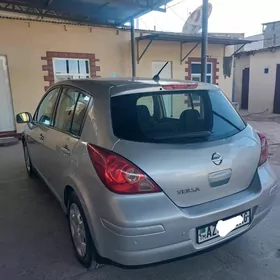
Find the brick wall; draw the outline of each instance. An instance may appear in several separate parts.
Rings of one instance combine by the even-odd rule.
[[[63,58],[68,59],[66,58],[77,59],[89,59],[90,74],[92,78],[95,77],[99,77],[97,73],[99,70],[100,72],[100,66],[96,66],[96,62],[99,62],[99,59],[96,59],[95,54],[87,53],[76,53],[62,52],[48,51],[47,53],[46,51],[46,56],[40,58],[46,63],[42,66],[42,68],[44,72],[45,70],[46,74],[44,77],[44,81],[46,81],[48,85],[45,86],[45,91],[52,85],[54,84],[54,79],[53,62],[53,58]]]

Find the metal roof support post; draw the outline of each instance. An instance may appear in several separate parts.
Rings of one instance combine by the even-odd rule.
[[[239,48],[238,46],[237,51],[236,49],[232,55],[231,54],[232,57],[236,55],[247,43],[244,43],[246,44],[242,44]]]
[[[131,19],[131,51],[132,67],[132,77],[136,77],[136,68],[135,51],[135,32],[134,19]]]
[[[182,56],[182,50],[184,42],[181,43],[180,54],[181,52],[180,57],[180,63],[182,66],[183,61],[193,52],[200,43],[201,42],[196,43],[194,47],[183,57]]]
[[[208,36],[208,0],[203,0],[202,15],[202,38],[201,57],[201,80],[202,82],[206,82],[207,66],[207,54]]]
[[[143,51],[141,55],[139,55],[139,39],[137,42],[137,59],[138,65],[140,61],[148,49],[152,43],[153,42],[153,38],[152,40],[151,38],[149,42]]]

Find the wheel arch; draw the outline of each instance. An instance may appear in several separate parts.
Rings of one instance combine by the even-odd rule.
[[[95,224],[94,222],[96,217],[95,216],[93,212],[92,214],[90,210],[88,207],[86,201],[88,201],[84,198],[82,193],[76,185],[74,181],[69,179],[68,177],[68,181],[64,189],[63,205],[62,205],[64,210],[67,215],[68,211],[68,200],[72,192],[76,192],[75,193],[79,199],[85,215],[87,220],[88,225],[91,235],[94,245],[96,248],[97,252],[99,251],[98,248],[98,242],[96,238],[96,234],[97,232],[95,228]]]
[[[68,185],[64,188],[64,201],[63,199],[64,203],[64,206],[67,207],[67,204],[70,196],[72,192],[75,192],[74,188],[72,186]]]

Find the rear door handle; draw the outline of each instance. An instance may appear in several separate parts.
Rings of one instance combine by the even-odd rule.
[[[70,155],[70,150],[67,145],[63,146],[59,149],[61,150],[63,154],[68,155]]]

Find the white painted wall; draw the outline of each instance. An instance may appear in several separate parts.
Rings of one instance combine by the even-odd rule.
[[[230,101],[232,98],[233,80],[233,63],[232,65],[231,72],[231,76],[229,77],[224,76],[223,71],[223,60],[221,60],[219,66],[218,65],[219,71],[219,85],[225,94],[229,99]],[[224,55],[227,56],[231,56],[234,52],[234,46],[227,46],[226,48],[225,46]]]
[[[280,64],[280,49],[276,48],[273,52],[269,50],[263,50],[257,51],[253,54],[249,54],[244,53],[238,58],[236,58],[235,75],[234,85],[235,91],[235,100],[241,105],[242,79],[242,72],[244,68],[249,67],[250,69],[249,96],[249,104],[248,111],[251,113],[259,113],[268,110],[269,114],[273,112],[273,106],[275,90],[276,74],[276,70],[277,64]],[[268,74],[265,73],[265,68],[268,68]]]
[[[275,52],[267,51],[261,51],[256,53],[250,57],[250,72],[249,95],[249,112],[262,112],[268,109],[268,112],[273,112],[274,93],[275,89],[276,70],[277,64],[280,64],[280,50],[275,50]],[[263,73],[265,68],[268,68],[269,70],[268,74]]]

